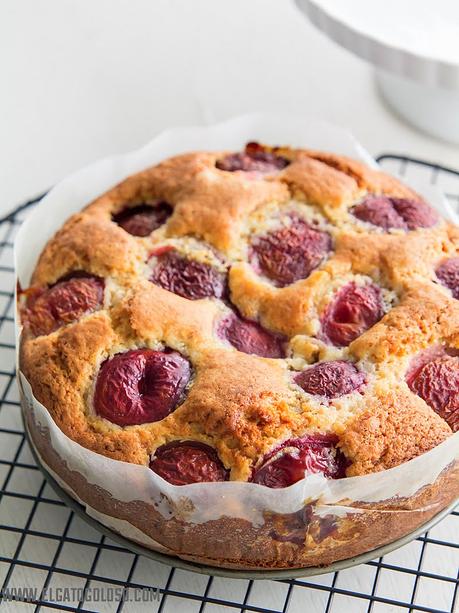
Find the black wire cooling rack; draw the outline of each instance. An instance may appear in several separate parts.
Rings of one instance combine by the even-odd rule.
[[[228,611],[279,613],[388,613],[420,611],[435,613],[459,613],[459,511],[454,511],[438,525],[409,544],[383,557],[354,568],[302,580],[262,581],[240,580],[204,576],[163,565],[128,551],[94,530],[64,505],[47,483],[34,461],[24,436],[15,377],[13,240],[17,229],[40,197],[23,204],[0,220],[0,485],[0,579],[1,593],[9,592],[0,602],[5,611],[85,611],[137,613],[144,611],[165,613],[174,611],[215,613]],[[385,170],[409,179],[421,179],[437,185],[444,190],[454,208],[459,212],[459,171],[398,155],[383,155],[378,159]],[[137,599],[141,588],[154,588],[158,599],[141,602]],[[35,590],[26,602],[21,601],[15,589],[26,587]],[[103,588],[101,600],[96,601],[95,588]],[[120,588],[126,588],[120,599]],[[51,599],[60,593],[61,598]]]

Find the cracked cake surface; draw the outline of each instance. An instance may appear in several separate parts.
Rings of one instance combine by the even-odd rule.
[[[176,485],[194,481],[247,480],[277,488],[290,485],[309,472],[320,472],[329,478],[363,475],[396,466],[433,448],[459,428],[459,232],[417,194],[396,179],[350,159],[325,153],[249,143],[244,152],[197,152],[176,156],[126,179],[71,217],[47,244],[38,261],[29,287],[20,293],[22,332],[20,363],[37,399],[45,406],[63,432],[83,446],[114,459],[145,465]]]

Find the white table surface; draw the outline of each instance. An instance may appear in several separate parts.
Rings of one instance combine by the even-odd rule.
[[[52,185],[66,174],[101,157],[136,148],[167,126],[212,122],[243,112],[262,110],[281,110],[321,117],[351,129],[372,154],[389,151],[404,153],[453,166],[459,166],[459,149],[416,132],[386,109],[376,90],[371,68],[315,31],[288,0],[99,0],[0,0],[0,213]]]

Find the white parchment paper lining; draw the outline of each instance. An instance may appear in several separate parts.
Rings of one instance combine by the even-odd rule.
[[[320,500],[314,513],[339,516],[359,510],[338,504],[343,500],[376,502],[397,497],[409,497],[424,486],[433,483],[441,472],[459,456],[459,432],[429,452],[395,468],[371,475],[329,481],[318,475],[311,475],[288,488],[277,490],[250,483],[232,482],[172,486],[146,467],[114,460],[92,452],[70,439],[56,426],[46,408],[35,399],[26,378],[20,373],[21,383],[29,410],[38,426],[48,430],[52,446],[71,470],[80,473],[88,482],[104,489],[118,500],[126,502],[140,500],[154,505],[165,518],[170,518],[186,499],[189,511],[188,522],[199,523],[228,516],[246,519],[256,525],[263,524],[263,512],[290,513],[298,511],[306,501]],[[78,211],[96,197],[128,176],[175,154],[193,150],[239,150],[249,140],[326,150],[360,159],[374,167],[377,163],[348,132],[323,122],[297,117],[267,114],[251,114],[208,127],[180,128],[164,132],[141,149],[128,154],[104,159],[70,176],[53,188],[23,224],[16,238],[15,257],[17,276],[22,287],[27,287],[38,256],[48,240],[70,215]],[[457,216],[441,193],[433,187],[416,184],[414,188],[425,196],[443,216],[458,223]],[[109,519],[110,527],[126,532],[126,521]],[[87,505],[87,512],[102,521],[105,517]],[[78,497],[58,476],[52,473],[71,495]],[[133,527],[136,541],[142,540],[139,531]],[[144,543],[152,548],[152,540],[145,535]]]

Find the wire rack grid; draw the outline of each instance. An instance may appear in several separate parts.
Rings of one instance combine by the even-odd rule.
[[[420,611],[432,613],[459,613],[459,511],[454,511],[438,525],[409,544],[383,557],[354,568],[311,578],[279,581],[259,581],[228,579],[202,575],[169,567],[130,552],[94,530],[64,505],[44,479],[37,467],[25,440],[15,379],[13,242],[16,231],[31,208],[38,202],[38,198],[22,205],[0,220],[0,583],[0,588],[35,587],[38,595],[29,602],[4,599],[1,605],[6,612],[55,610],[139,613],[143,611],[166,613],[174,611],[217,613],[238,612],[295,613],[388,613]],[[444,190],[455,209],[459,212],[459,172],[432,164],[395,155],[384,155],[378,159],[385,170],[412,179],[422,179],[438,185]],[[122,598],[96,602],[67,598],[65,602],[54,601],[46,596],[50,588],[76,588],[74,593],[81,594],[83,588],[103,587],[126,588]],[[129,598],[130,590],[153,587],[158,590],[159,600],[142,603]]]

